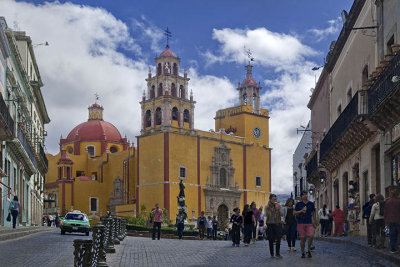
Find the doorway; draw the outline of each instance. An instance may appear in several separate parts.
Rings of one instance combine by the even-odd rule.
[[[228,207],[225,205],[223,204],[219,206],[217,211],[218,219],[219,221],[223,223],[224,222],[228,220]]]

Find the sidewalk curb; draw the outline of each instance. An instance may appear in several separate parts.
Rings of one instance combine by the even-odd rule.
[[[376,256],[378,256],[385,259],[390,261],[396,264],[400,264],[400,257],[396,257],[395,254],[393,255],[386,253],[383,252],[379,250],[359,244],[358,243],[347,240],[336,239],[330,238],[326,238],[316,237],[315,240],[328,242],[333,243],[342,244],[346,244],[350,245],[355,246],[368,252]]]
[[[47,231],[56,230],[54,229],[35,229],[33,230],[19,231],[17,232],[0,234],[0,242],[3,241],[5,241],[15,239],[29,235],[36,233]]]

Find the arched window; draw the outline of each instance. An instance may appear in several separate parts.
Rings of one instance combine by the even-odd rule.
[[[161,125],[162,117],[162,115],[161,108],[159,107],[156,109],[155,116],[156,125]]]
[[[164,95],[163,94],[163,87],[162,83],[160,83],[158,88],[158,92],[157,97]]]
[[[118,150],[118,148],[114,146],[110,147],[110,152],[112,153],[116,153]]]
[[[153,85],[150,91],[150,97],[151,99],[155,98],[155,86]]]
[[[253,103],[253,108],[257,107],[256,106],[256,102],[257,96],[254,92],[253,96],[253,100],[252,105]]]
[[[58,178],[61,179],[62,177],[62,169],[60,166],[58,169]]]
[[[223,168],[221,168],[220,171],[220,186],[226,188],[227,184],[226,186],[226,170]]]
[[[161,64],[160,62],[157,66],[157,75],[161,75],[161,67],[162,69]]]
[[[71,178],[71,168],[69,167],[67,167],[67,168],[66,172],[67,170],[66,178],[69,179]]]
[[[247,93],[243,94],[243,102],[246,106],[247,104],[247,94],[245,94]]]
[[[145,116],[145,127],[150,127],[151,125],[151,111],[149,110],[147,110]]]
[[[171,94],[173,97],[177,97],[176,87],[174,83],[172,83],[171,86]]]
[[[189,123],[190,119],[190,115],[188,110],[186,108],[184,111],[184,115],[183,113],[184,117],[184,122],[185,122]]]
[[[172,112],[172,120],[178,121],[178,108],[177,107],[173,107]]]
[[[183,86],[181,85],[179,91],[180,93],[180,97],[184,99],[185,97],[185,91]]]
[[[173,66],[173,73],[174,75],[178,75],[178,68],[176,63],[174,63]]]

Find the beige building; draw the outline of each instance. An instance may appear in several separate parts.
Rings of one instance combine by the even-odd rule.
[[[371,193],[380,193],[388,197],[392,188],[400,184],[399,162],[400,158],[399,124],[400,120],[400,84],[396,77],[400,74],[400,53],[395,51],[399,50],[400,27],[400,2],[395,0],[375,1],[355,0],[349,13],[343,13],[344,22],[342,30],[337,40],[333,42],[322,73],[308,105],[312,112],[313,150],[308,159],[307,170],[307,180],[315,185],[316,202],[319,207],[326,203],[331,210],[337,204],[346,211],[349,204],[354,204],[361,223],[353,228],[354,232],[364,234],[366,230],[365,223],[361,218],[363,205]],[[329,126],[320,120],[329,117]],[[329,99],[329,107],[319,105]]]

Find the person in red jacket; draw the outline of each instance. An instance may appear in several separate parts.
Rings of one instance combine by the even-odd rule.
[[[345,220],[344,212],[340,209],[339,205],[336,205],[336,209],[328,215],[332,217],[334,217],[335,229],[334,236],[338,236],[336,235],[339,234],[339,236],[343,235],[343,224]]]

